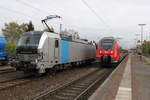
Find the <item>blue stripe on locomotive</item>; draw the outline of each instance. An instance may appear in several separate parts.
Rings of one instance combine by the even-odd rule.
[[[64,64],[62,63],[67,63],[69,60],[69,41],[63,40],[61,40],[61,63]]]
[[[4,51],[6,43],[6,41],[4,37],[0,37],[0,60],[4,60],[9,58],[8,57],[4,55]]]

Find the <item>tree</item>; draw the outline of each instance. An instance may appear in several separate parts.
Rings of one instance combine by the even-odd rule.
[[[27,28],[28,25],[24,23],[19,25],[20,24],[18,24],[15,22],[11,22],[9,23],[5,23],[5,28],[2,28],[2,32],[8,43],[13,43],[13,44],[18,42],[19,39],[21,34],[22,34],[22,33],[27,31],[28,27]]]
[[[28,28],[27,31],[34,31],[34,24],[33,26],[32,21],[30,21],[28,25],[27,24]]]

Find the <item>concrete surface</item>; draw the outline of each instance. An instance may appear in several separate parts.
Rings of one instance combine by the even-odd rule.
[[[138,100],[136,99],[141,100],[150,100],[150,64],[148,63],[147,62],[150,62],[150,58],[149,60],[147,57],[143,57],[146,58],[146,62],[143,60],[141,61],[137,55],[133,55],[132,58],[131,62],[132,61],[131,65],[133,70],[132,71],[134,76],[135,77],[131,80],[136,82],[133,83],[135,83],[133,87],[135,87],[134,91],[133,89],[133,94],[135,98],[135,99],[132,100]]]
[[[129,54],[129,58],[124,72],[120,85],[116,96],[115,100],[132,100],[132,95],[131,90],[132,92],[131,85],[131,57]]]

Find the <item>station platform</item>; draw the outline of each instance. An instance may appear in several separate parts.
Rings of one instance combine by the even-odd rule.
[[[90,100],[150,100],[150,58],[147,58],[147,57],[130,54],[129,56],[125,58],[125,59],[111,74],[105,81],[95,92],[89,99]]]

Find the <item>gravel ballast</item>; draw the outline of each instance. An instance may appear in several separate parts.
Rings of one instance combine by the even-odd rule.
[[[92,71],[96,69],[96,67],[92,68],[93,67],[89,67],[90,65],[89,66],[81,67],[70,69],[65,70],[61,72],[57,72],[55,76],[50,75],[46,75],[46,76],[35,79],[35,80],[23,85],[18,86],[10,88],[6,90],[0,91],[0,100],[18,100],[27,99],[32,96],[35,95],[40,92],[48,88],[51,88],[56,86],[57,85],[66,81],[74,79],[76,77],[80,77],[82,74],[89,73],[87,72]],[[91,65],[92,66],[100,66],[98,65],[93,65],[95,64]]]

